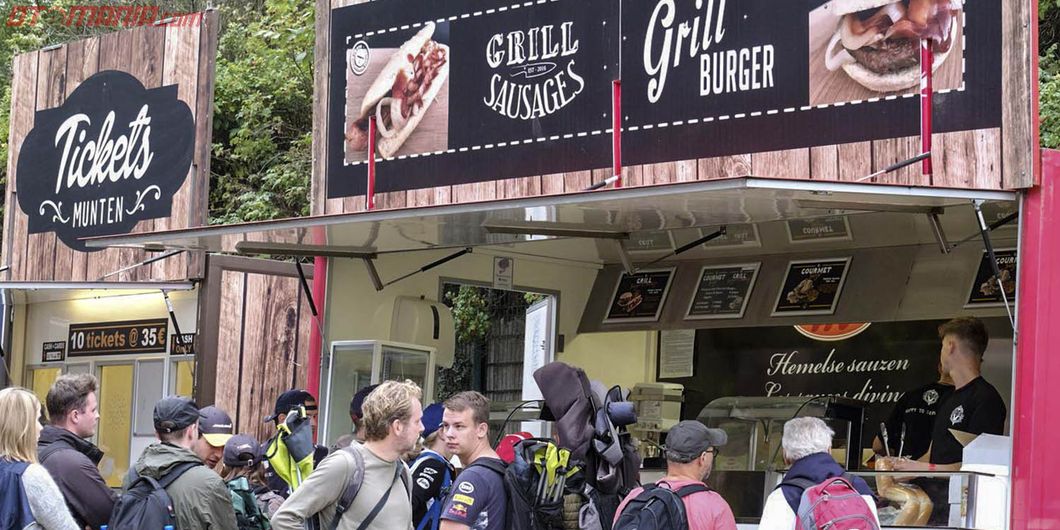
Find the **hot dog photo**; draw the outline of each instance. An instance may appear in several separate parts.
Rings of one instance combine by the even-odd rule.
[[[963,81],[963,48],[964,14],[962,0],[829,0],[809,13],[809,83],[810,105],[816,105],[863,100],[919,92],[921,40],[928,40],[933,54],[933,91],[960,89]]]
[[[375,38],[352,42],[347,50],[345,132],[345,162],[349,164],[367,160],[370,141],[370,120],[375,122],[374,152],[378,158],[391,159],[402,156],[443,151],[448,148],[449,111],[448,106],[448,81],[451,59],[449,46],[443,42],[448,36],[448,23],[425,22],[421,27],[405,32],[388,32]]]

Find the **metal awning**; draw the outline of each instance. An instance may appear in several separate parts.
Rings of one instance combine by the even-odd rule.
[[[505,200],[307,217],[85,239],[88,246],[142,248],[150,250],[180,249],[249,254],[312,254],[357,257],[369,257],[388,253],[486,246],[518,247],[532,254],[546,242],[550,254],[562,253],[569,258],[576,256],[586,237],[599,240],[628,238],[639,233],[680,230],[737,223],[756,223],[844,214],[917,214],[944,213],[949,207],[968,206],[974,201],[1016,201],[1016,192],[744,177],[730,179],[703,181]]]
[[[195,283],[190,281],[144,282],[89,282],[3,281],[0,285],[0,290],[5,291],[11,295],[16,303],[61,301],[152,293],[163,291],[192,291],[195,287]]]

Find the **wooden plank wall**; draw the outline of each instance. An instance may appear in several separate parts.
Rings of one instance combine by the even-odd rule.
[[[218,33],[218,12],[208,11],[199,25],[171,26],[143,26],[64,44],[55,48],[22,54],[14,59],[8,171],[2,262],[10,267],[3,279],[11,281],[96,281],[111,272],[140,262],[153,256],[139,250],[111,249],[89,253],[76,252],[56,238],[55,233],[27,234],[27,219],[15,202],[18,179],[16,168],[21,145],[33,125],[34,112],[59,106],[86,79],[101,70],[122,70],[134,76],[149,89],[174,84],[178,86],[178,97],[189,105],[196,120],[196,151],[185,184],[174,197],[171,218],[141,221],[133,231],[141,233],[206,224],[212,124],[213,75]],[[173,280],[202,277],[203,263],[201,254],[182,254],[105,279],[109,281]]]
[[[200,319],[210,326],[202,338],[204,346],[200,359],[202,373],[208,380],[198,388],[197,397],[203,403],[214,403],[230,413],[236,423],[237,431],[263,439],[273,433],[271,426],[262,423],[262,419],[271,413],[276,397],[286,389],[306,387],[309,336],[313,321],[308,302],[301,289],[295,268],[292,263],[223,256],[209,257],[210,265]],[[312,266],[306,266],[306,274],[311,278]]]
[[[1026,22],[1030,16],[1027,2],[1005,2],[1005,47],[1003,127],[1006,132],[1003,143],[1001,128],[958,132],[933,135],[933,179],[927,180],[921,174],[917,164],[873,180],[882,183],[968,188],[1003,189],[1025,188],[1032,185],[1031,158],[1035,141],[1030,136],[1029,86],[1031,82],[1029,32]],[[852,181],[919,153],[919,137],[908,137],[846,144],[681,161],[623,168],[625,186],[637,186],[744,176],[843,181]],[[609,167],[596,170],[518,178],[380,194],[376,195],[376,208],[402,208],[578,192],[610,175]],[[328,97],[330,10],[365,0],[317,0],[317,36],[315,60],[314,153],[312,192],[312,214],[330,214],[365,210],[365,196],[325,199],[326,154],[325,135]]]

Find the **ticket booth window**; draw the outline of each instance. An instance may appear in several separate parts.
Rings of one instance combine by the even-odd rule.
[[[174,394],[184,396],[192,396],[194,391],[194,361],[189,358],[185,360],[175,360],[171,361],[170,376],[170,394]]]
[[[98,367],[99,389],[99,406],[98,445],[105,455],[100,464],[101,474],[109,487],[121,487],[123,477],[127,471],[130,457],[130,437],[133,408],[134,366],[131,362],[127,364],[107,365]]]
[[[55,381],[61,374],[61,367],[41,367],[39,368],[33,368],[29,370],[31,389],[41,402],[45,404],[47,393]]]

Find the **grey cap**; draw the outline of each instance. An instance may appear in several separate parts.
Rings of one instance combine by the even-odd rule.
[[[223,456],[223,461],[226,466],[233,467],[243,467],[255,465],[260,457],[260,446],[256,439],[250,436],[242,434],[238,434],[230,437],[224,445]]]
[[[171,396],[161,399],[154,406],[153,421],[156,431],[162,433],[172,433],[183,429],[197,422],[202,417],[198,407],[194,401],[189,398],[180,396]]]
[[[668,431],[666,438],[666,450],[684,456],[697,457],[709,448],[724,446],[727,442],[727,435],[724,430],[708,428],[699,421],[691,420],[686,420],[680,422]]]

